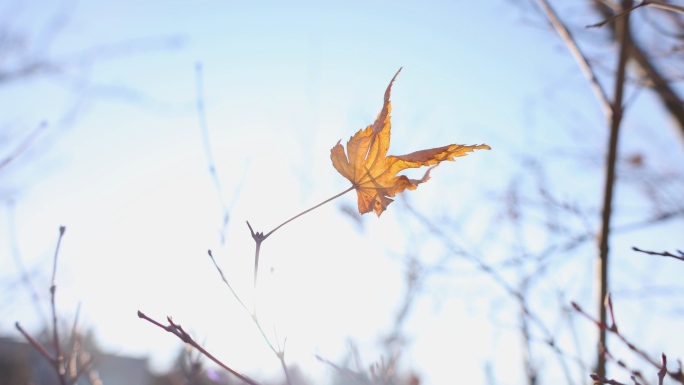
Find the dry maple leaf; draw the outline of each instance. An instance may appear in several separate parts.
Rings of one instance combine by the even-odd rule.
[[[390,199],[406,189],[415,190],[419,184],[428,181],[430,170],[444,160],[454,161],[454,157],[461,157],[477,149],[490,149],[489,145],[465,145],[453,144],[437,148],[423,150],[400,156],[387,156],[390,140],[390,133],[391,127],[390,120],[391,104],[389,100],[392,84],[401,70],[400,68],[388,85],[384,98],[383,108],[374,123],[356,133],[347,143],[347,154],[339,141],[331,150],[331,159],[336,170],[351,182],[358,195],[358,208],[360,215],[373,211],[379,216],[394,199]],[[422,166],[434,166],[429,168],[421,180],[410,179],[404,175],[396,175],[401,171],[408,168],[417,168]]]

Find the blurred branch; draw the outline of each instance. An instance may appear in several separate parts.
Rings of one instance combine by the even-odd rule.
[[[606,117],[610,117],[613,113],[611,104],[607,95],[597,78],[593,70],[589,64],[585,56],[573,38],[571,34],[559,18],[547,0],[536,0],[544,12],[554,28],[576,61],[593,90]]]
[[[334,369],[340,375],[353,381],[349,385],[391,385],[396,384],[395,378],[398,356],[396,353],[388,363],[383,358],[379,362],[375,362],[368,366],[368,370],[363,370],[359,361],[357,360],[357,371],[352,370],[338,365],[327,359],[319,355],[315,355],[316,359]],[[410,377],[410,384],[419,384],[420,381],[415,375]]]
[[[224,200],[220,180],[217,172],[215,160],[213,154],[209,132],[206,115],[204,96],[203,68],[201,63],[197,63],[195,72],[196,86],[196,100],[198,117],[207,164],[208,170],[216,191],[221,209],[222,222],[221,223],[220,233],[221,245],[225,245],[225,241],[227,226],[230,218],[230,214]]]
[[[4,159],[0,160],[0,170],[1,170],[17,158],[24,152],[34,143],[37,138],[47,126],[47,123],[43,122],[37,127],[12,151]]]
[[[16,81],[23,80],[36,76],[64,74],[71,68],[91,65],[93,62],[142,52],[146,53],[155,50],[176,48],[182,44],[182,40],[177,37],[154,37],[129,40],[121,42],[102,45],[59,57],[34,59],[26,60],[14,68],[8,69],[0,69],[0,85]]]
[[[364,373],[360,373],[347,368],[342,367],[323,357],[317,354],[315,356],[317,360],[329,366],[339,373],[345,377],[355,381],[359,381],[365,383],[369,383],[367,377]]]

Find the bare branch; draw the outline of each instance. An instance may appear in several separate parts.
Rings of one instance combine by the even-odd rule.
[[[225,364],[199,345],[179,324],[174,323],[170,317],[166,317],[170,325],[166,326],[138,311],[138,317],[146,320],[151,323],[172,334],[173,334],[185,343],[189,344],[215,363],[231,373],[243,381],[251,385],[260,385],[260,384],[246,376],[236,371]]]
[[[613,113],[610,101],[606,93],[599,82],[585,56],[574,40],[571,34],[556,14],[554,10],[546,0],[537,0],[540,6],[543,10],[554,28],[559,35],[578,64],[583,73],[589,82],[601,106],[606,117],[610,117]]]

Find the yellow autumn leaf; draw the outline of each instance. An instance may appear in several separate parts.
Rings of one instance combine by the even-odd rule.
[[[336,170],[351,182],[358,195],[358,208],[360,215],[373,211],[379,216],[394,199],[390,199],[406,189],[415,190],[419,184],[428,181],[430,170],[443,161],[454,161],[454,158],[464,156],[477,149],[491,149],[487,144],[475,145],[452,144],[442,147],[417,151],[406,155],[396,156],[386,155],[389,148],[391,127],[390,120],[391,104],[389,100],[392,85],[401,70],[401,67],[390,82],[385,92],[383,108],[374,123],[356,133],[347,143],[347,150],[346,155],[340,140],[331,150],[331,160]],[[410,179],[404,175],[396,175],[401,171],[408,168],[417,168],[424,166],[431,166],[420,180]]]

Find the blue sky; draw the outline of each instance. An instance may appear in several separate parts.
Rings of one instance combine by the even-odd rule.
[[[70,57],[99,46],[121,47],[85,63],[75,63],[68,74],[9,84],[0,90],[2,129],[17,136],[46,120],[48,132],[17,167],[2,172],[2,183],[15,208],[2,211],[0,262],[7,278],[15,272],[10,247],[14,239],[27,265],[41,270],[37,282],[46,282],[58,226],[67,225],[59,267],[58,303],[67,316],[82,302],[84,322],[94,327],[105,348],[124,354],[150,354],[156,369],[165,367],[179,343],[135,316],[137,309],[159,319],[171,314],[226,361],[258,377],[278,374],[278,364],[245,314],[223,286],[205,254],[211,248],[236,287],[249,301],[253,244],[244,222],[248,219],[257,231],[268,231],[292,215],[348,188],[347,181],[333,170],[328,153],[334,144],[371,123],[381,108],[384,89],[399,67],[404,67],[393,88],[392,155],[454,143],[491,145],[492,151],[480,151],[435,169],[431,180],[406,198],[424,213],[450,215],[474,239],[486,233],[496,211],[492,191],[501,191],[518,169],[517,159],[532,154],[562,158],[546,165],[553,177],[583,175],[556,183],[553,190],[569,200],[600,208],[605,131],[600,108],[578,69],[555,35],[508,2],[263,2],[230,1],[170,2],[73,2],[63,9],[67,20],[57,32],[40,35],[44,24],[61,11],[45,1],[12,2],[4,22],[42,44],[25,56]],[[359,343],[368,362],[377,359],[377,334],[389,325],[403,286],[400,256],[411,250],[429,259],[443,252],[435,241],[406,235],[415,227],[396,201],[381,218],[365,215],[363,232],[339,210],[340,204],[356,205],[353,192],[287,225],[264,244],[260,295],[281,335],[288,335],[288,357],[316,378],[330,371],[312,358],[315,353],[334,359],[343,357],[348,336]],[[498,380],[515,384],[522,375],[519,360],[509,360],[521,348],[513,324],[490,322],[508,313],[492,314],[499,291],[464,263],[462,281],[444,295],[442,281],[428,288],[408,326],[414,337],[406,369],[416,369],[428,384],[484,381],[484,362],[493,363]],[[656,168],[666,164],[681,174],[682,150],[673,131],[662,130],[653,138],[651,129],[668,125],[653,98],[641,91],[628,115],[621,144],[626,151],[642,151]],[[220,204],[208,174],[195,105],[195,65],[202,62],[207,120],[225,202],[232,207],[226,246],[220,244]],[[615,251],[624,253],[638,239],[645,248],[675,250],[682,220],[645,232],[616,236]],[[3,313],[0,331],[12,334],[15,319],[34,328],[40,325],[26,294],[18,294]],[[675,271],[632,259],[623,260],[615,283],[638,281],[632,273],[656,268],[662,282],[677,282]],[[558,284],[591,275],[593,246],[587,245],[578,263],[565,262]],[[592,304],[590,285],[573,288],[577,300]],[[617,221],[643,216],[645,204],[638,203]],[[505,252],[479,244],[494,261]],[[622,202],[630,209],[632,190],[624,189]],[[525,234],[533,241],[543,235],[531,229]],[[558,298],[541,296],[554,309]],[[666,327],[653,340],[666,340]],[[70,110],[78,111],[72,119],[63,119]]]

